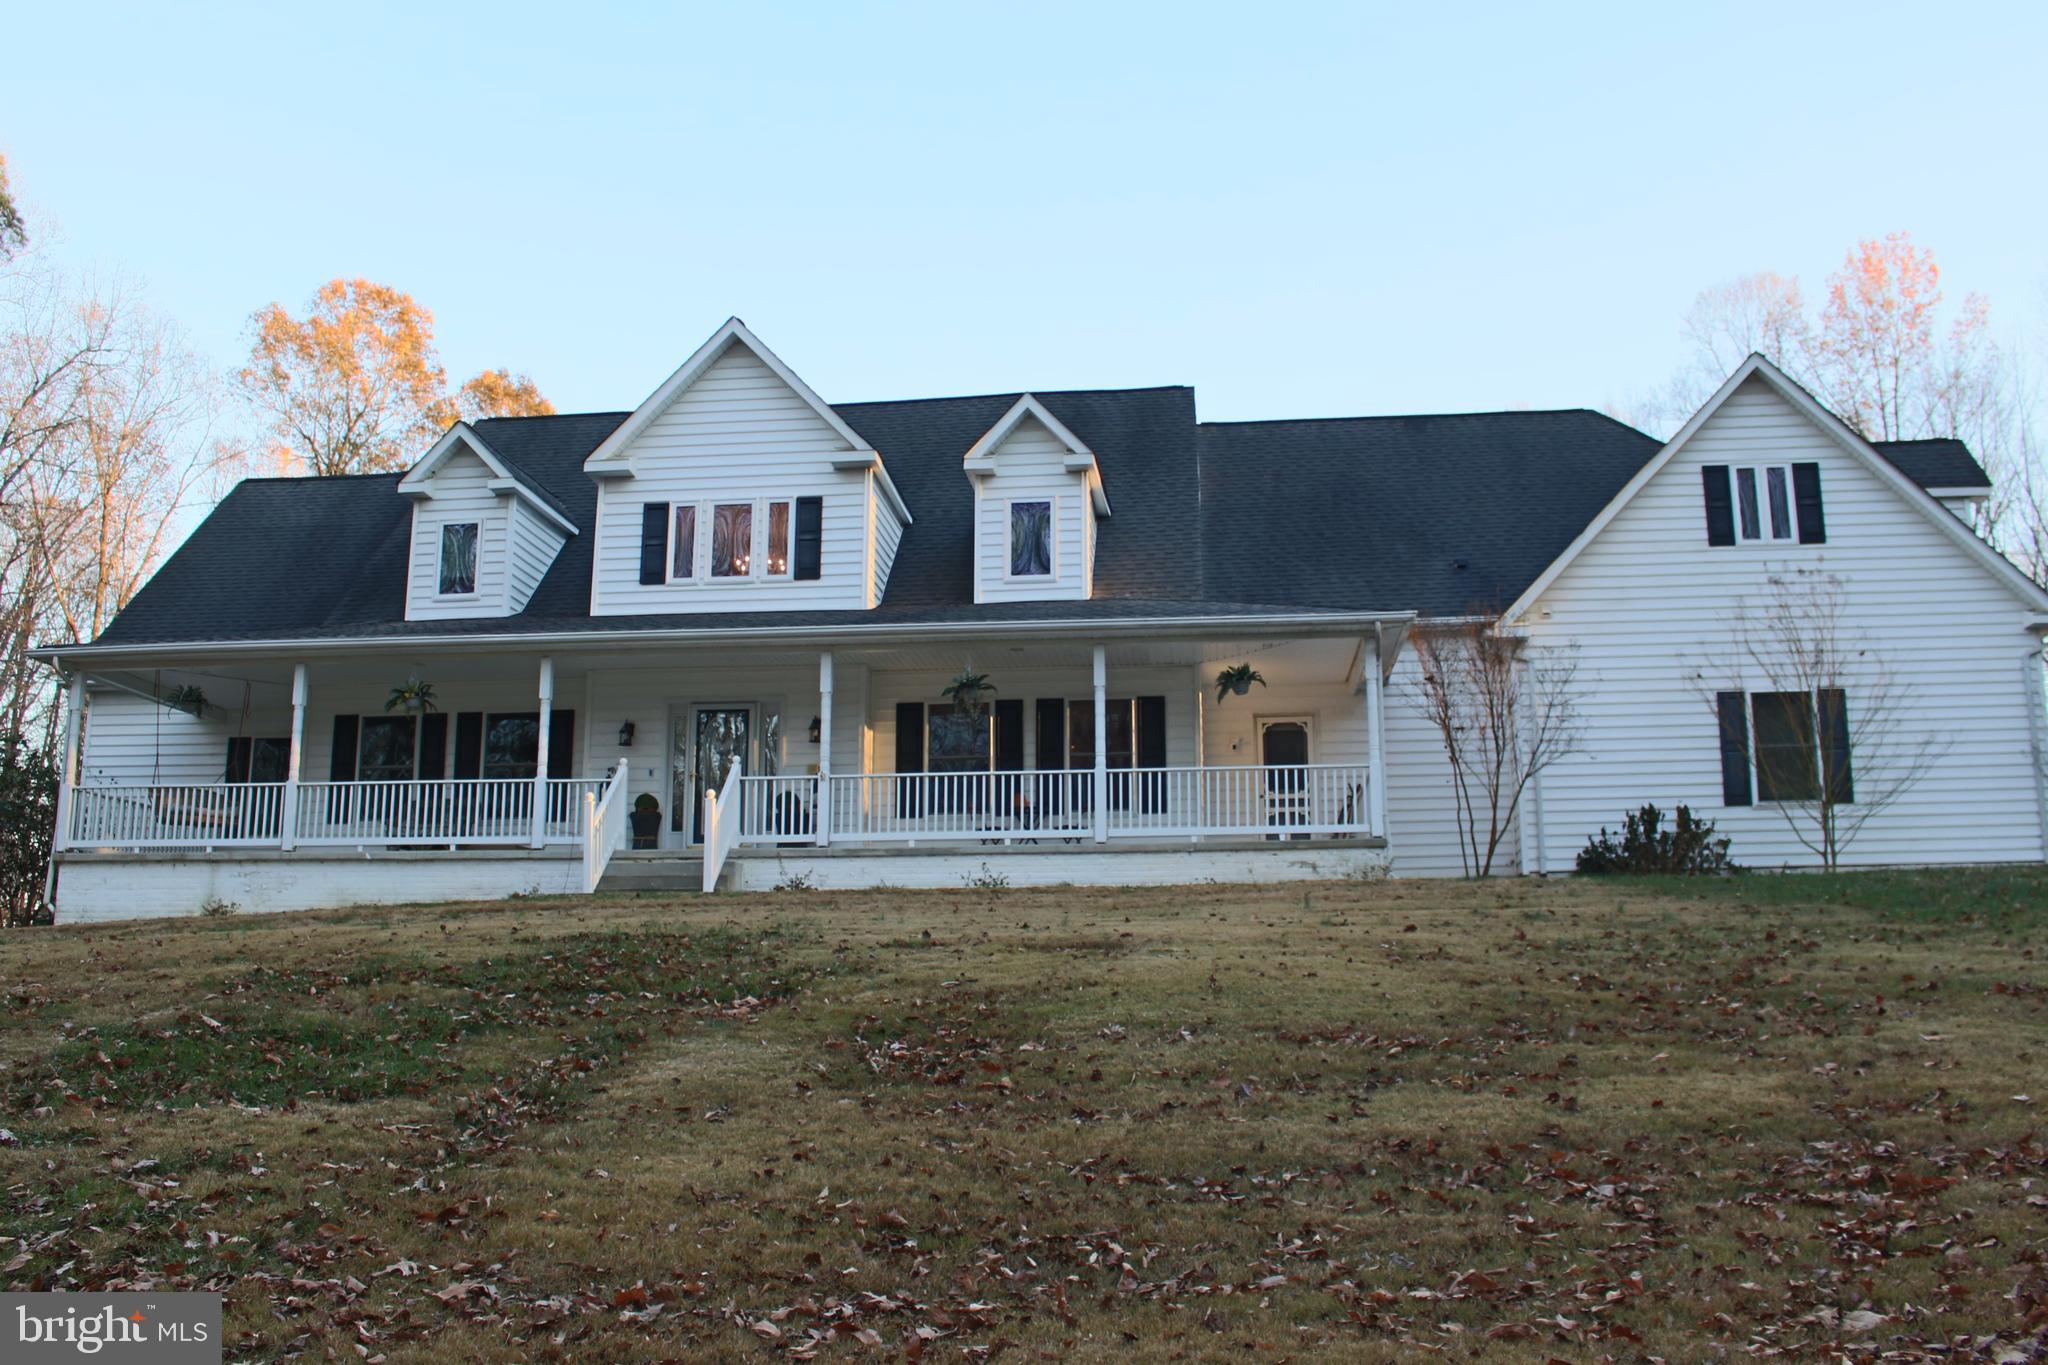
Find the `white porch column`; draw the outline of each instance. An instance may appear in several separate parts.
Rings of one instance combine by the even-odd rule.
[[[824,650],[819,657],[820,722],[817,795],[815,815],[815,840],[818,846],[830,846],[831,784],[831,756],[833,740],[834,654]]]
[[[1368,809],[1371,834],[1384,837],[1386,833],[1385,768],[1384,751],[1384,695],[1381,638],[1377,631],[1366,643],[1365,678],[1369,750],[1368,761]]]
[[[305,663],[296,663],[294,667],[291,694],[292,718],[289,742],[287,774],[281,811],[280,844],[282,850],[289,851],[295,847],[303,746],[305,713],[308,697],[307,669]]]
[[[547,791],[552,702],[554,698],[554,668],[551,656],[541,656],[539,675],[538,747],[533,799],[531,847],[538,849],[544,846],[547,809]]]
[[[1108,820],[1107,803],[1108,789],[1106,755],[1106,647],[1098,644],[1093,649],[1093,666],[1092,670],[1094,726],[1093,807],[1093,830],[1095,842],[1102,843],[1107,841]]]
[[[84,695],[84,678],[82,673],[74,673],[67,683],[64,747],[60,765],[54,828],[51,841],[51,855],[46,864],[43,900],[45,907],[53,907],[57,873],[56,854],[71,844],[73,793],[78,781],[80,764],[79,743]]]

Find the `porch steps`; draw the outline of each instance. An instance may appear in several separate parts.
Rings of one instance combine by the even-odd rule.
[[[703,862],[699,856],[668,853],[622,851],[614,855],[596,889],[600,893],[658,892],[663,893],[702,893]]]

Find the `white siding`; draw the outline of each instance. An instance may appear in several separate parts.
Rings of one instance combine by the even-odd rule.
[[[878,604],[886,592],[889,578],[904,531],[903,524],[888,500],[880,495],[878,483],[870,481],[871,514],[874,519],[874,604]]]
[[[96,785],[213,783],[224,780],[228,742],[234,736],[277,737],[289,734],[289,710],[257,708],[244,718],[237,695],[231,711],[209,704],[203,719],[120,690],[91,690],[82,744],[82,781]]]
[[[592,612],[600,615],[867,607],[867,481],[862,470],[834,470],[831,460],[851,448],[812,408],[744,345],[736,342],[649,424],[624,453],[636,475],[599,481]],[[822,496],[822,577],[815,581],[702,580],[691,583],[641,585],[639,579],[642,506],[651,502],[744,501]],[[766,526],[755,525],[756,562],[761,562]]]
[[[508,499],[489,491],[490,471],[474,453],[464,448],[451,456],[432,476],[433,496],[414,501],[406,616],[409,621],[501,616],[507,614],[508,566]],[[475,521],[479,527],[476,593],[457,597],[438,594],[441,529],[445,524]]]
[[[1395,664],[1384,696],[1388,840],[1395,876],[1460,876],[1469,873],[1458,824],[1454,784],[1440,734],[1418,704],[1419,668],[1413,650],[1404,650]],[[1518,829],[1511,823],[1494,858],[1493,872],[1510,875],[1520,870]],[[1482,858],[1485,834],[1481,831]]]
[[[1855,864],[2033,860],[2043,856],[2042,824],[2029,741],[2041,702],[2038,670],[2024,666],[2036,643],[2022,629],[2028,611],[2012,591],[1760,380],[1736,392],[1585,550],[1533,608],[1529,621],[1537,648],[1576,640],[1587,699],[1586,752],[1550,771],[1543,785],[1544,867],[1565,870],[1587,837],[1645,801],[1669,810],[1682,802],[1716,821],[1739,862],[1761,866],[1814,863],[1775,807],[1723,808],[1716,722],[1699,688],[1720,680],[1738,655],[1731,618],[1739,600],[1764,594],[1767,574],[1805,567],[1843,578],[1849,605],[1843,626],[1913,690],[1910,743],[1928,737],[1946,748],[1922,781],[1866,824],[1844,859]],[[1707,547],[1700,466],[1755,461],[1817,461],[1821,467],[1827,544]],[[1871,755],[1852,755],[1859,794],[1879,790],[1885,778]],[[1848,687],[1849,714],[1857,716],[1857,690]]]
[[[979,601],[1076,600],[1088,596],[1088,534],[1084,524],[1093,515],[1084,475],[1065,469],[1066,447],[1037,418],[1025,416],[992,453],[996,472],[979,476],[976,517],[976,567]],[[1054,572],[1050,578],[1008,579],[1009,502],[1018,500],[1051,500],[1054,505]]]
[[[557,525],[521,501],[512,498],[508,503],[509,527],[508,586],[507,613],[513,614],[523,610],[567,539]]]

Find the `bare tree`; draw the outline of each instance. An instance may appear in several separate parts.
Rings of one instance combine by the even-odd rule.
[[[1466,875],[1490,876],[1501,843],[1515,823],[1528,786],[1544,770],[1578,750],[1583,731],[1578,704],[1576,647],[1534,648],[1500,630],[1495,615],[1487,614],[1437,626],[1419,627],[1411,638],[1419,662],[1419,678],[1410,693],[1410,704],[1437,729],[1451,772],[1461,855]]]
[[[1695,686],[1718,720],[1726,753],[1741,753],[1754,768],[1756,800],[1780,813],[1799,843],[1833,869],[1867,822],[1896,803],[1923,779],[1948,746],[1944,739],[1914,726],[1913,689],[1847,620],[1847,587],[1840,577],[1820,569],[1801,567],[1770,575],[1760,596],[1740,598],[1727,619],[1729,644],[1720,656],[1703,661],[1693,670]]]

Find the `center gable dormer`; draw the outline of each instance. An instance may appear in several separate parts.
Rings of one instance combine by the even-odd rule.
[[[1084,600],[1092,595],[1097,524],[1111,512],[1096,454],[1037,397],[1026,393],[967,452],[962,463],[974,490],[974,601]]]
[[[886,589],[889,554],[911,519],[877,452],[736,317],[728,321],[586,459],[584,469],[598,484],[591,594],[592,615],[872,608]]]
[[[504,459],[465,422],[457,422],[399,482],[398,491],[413,502],[406,600],[407,621],[510,616],[522,611],[568,538],[578,530],[557,499]]]

